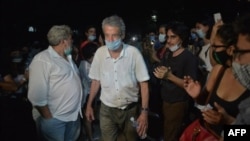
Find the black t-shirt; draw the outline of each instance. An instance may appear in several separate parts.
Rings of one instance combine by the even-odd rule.
[[[194,56],[191,52],[186,49],[181,53],[178,56],[172,57],[172,53],[168,53],[167,51],[166,55],[169,54],[169,56],[167,57],[165,56],[162,61],[162,64],[165,66],[170,67],[173,74],[179,78],[183,79],[185,75],[189,75],[190,76],[195,80],[197,80],[198,72],[198,62],[197,57]],[[161,94],[164,101],[172,103],[175,102],[186,101],[190,99],[191,98],[184,89],[185,88],[180,87],[174,83],[169,80],[162,80],[161,85],[162,85],[161,90]]]

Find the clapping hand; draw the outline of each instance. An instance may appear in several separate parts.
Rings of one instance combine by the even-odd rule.
[[[156,77],[160,79],[163,79],[168,77],[169,73],[171,73],[170,68],[168,68],[165,66],[157,66],[159,67],[155,68],[153,73],[155,76]]]
[[[201,86],[199,82],[198,81],[194,81],[190,76],[184,76],[184,88],[189,95],[193,98],[197,98],[200,93],[201,89]]]

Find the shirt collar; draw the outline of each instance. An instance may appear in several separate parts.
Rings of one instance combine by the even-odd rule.
[[[126,50],[127,46],[128,45],[123,43],[122,46],[122,48],[119,58],[124,57],[128,56],[127,55]],[[109,58],[111,58],[110,54],[107,47],[105,45],[106,51],[106,59]]]
[[[50,47],[49,45],[48,50],[52,57],[59,58],[61,57],[52,47],[51,45]]]

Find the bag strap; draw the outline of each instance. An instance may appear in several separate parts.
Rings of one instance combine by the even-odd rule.
[[[221,67],[216,77],[216,81],[212,89],[209,93],[206,100],[205,105],[208,104],[212,93],[216,91],[222,78],[224,73],[226,69],[223,65],[222,68]]]

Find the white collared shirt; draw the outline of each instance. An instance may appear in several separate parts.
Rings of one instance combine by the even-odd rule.
[[[204,61],[205,65],[204,67],[206,67],[206,69],[209,73],[212,69],[212,66],[210,60],[210,54],[209,56],[210,51],[209,50],[210,44],[211,43],[207,44],[203,46],[202,46],[201,50],[199,54],[200,59],[203,61]]]
[[[149,80],[149,76],[147,68],[143,58],[141,54],[138,49],[132,46],[123,43],[123,48],[120,55],[117,59],[111,58],[108,50],[106,46],[100,47],[96,52],[90,69],[89,76],[92,80],[93,79],[100,81],[101,85],[101,93],[100,100],[106,105],[112,107],[120,108],[122,109],[126,107],[129,103],[133,102],[137,102],[139,97],[139,82],[141,82]]]
[[[28,97],[31,102],[34,106],[43,106],[48,105],[53,117],[63,121],[75,121],[79,114],[81,108],[82,94],[82,87],[77,66],[73,62],[72,58],[69,56],[67,57],[68,61],[62,57],[50,46],[45,50],[36,55],[32,61],[29,67],[29,78]]]

